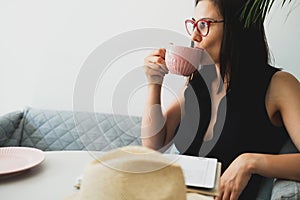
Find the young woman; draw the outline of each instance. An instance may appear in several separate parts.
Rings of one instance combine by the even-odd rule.
[[[194,29],[189,31],[195,48],[202,48],[206,50],[214,61],[216,76],[208,81],[206,79],[206,69],[194,72],[181,100],[174,103],[163,114],[160,102],[161,94],[161,86],[164,77],[168,72],[165,63],[166,49],[159,49],[146,57],[144,62],[145,72],[149,82],[147,99],[142,125],[142,145],[158,150],[162,149],[173,142],[181,154],[194,155],[201,155],[201,147],[218,136],[217,140],[206,156],[219,158],[217,159],[222,162],[221,195],[215,199],[255,199],[262,176],[288,179],[300,181],[300,153],[277,155],[287,138],[291,138],[296,147],[300,150],[300,84],[294,76],[269,65],[269,54],[262,21],[254,23],[246,29],[244,23],[240,18],[240,13],[245,4],[245,0],[197,0],[195,9],[194,18],[186,21],[186,25],[191,25]],[[201,110],[198,118],[193,112],[197,109]],[[195,126],[197,131],[188,128]],[[193,98],[192,92],[196,98],[196,104]]]

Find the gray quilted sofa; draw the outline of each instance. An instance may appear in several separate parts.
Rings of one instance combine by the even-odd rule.
[[[18,111],[9,113],[0,117],[0,147],[11,146],[19,146],[34,147],[44,151],[73,150],[86,150],[107,151],[118,147],[130,145],[141,145],[140,135],[141,117],[135,116],[118,115],[102,113],[76,112],[70,111],[46,110],[32,108],[28,107],[22,111]],[[271,198],[273,200],[286,199],[293,200],[300,199],[300,183],[296,181],[265,179],[261,187],[260,193],[257,200],[266,200]],[[296,147],[289,140],[280,153],[289,153],[298,152]]]
[[[50,110],[43,110],[28,107],[23,111],[12,112],[0,117],[0,146],[19,146],[34,147],[44,151],[71,150],[86,150],[105,151],[123,146],[132,145],[141,145],[140,132],[141,117],[108,114],[104,113],[79,112]]]

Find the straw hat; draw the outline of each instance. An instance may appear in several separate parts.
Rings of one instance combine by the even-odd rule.
[[[88,165],[83,174],[82,182],[78,193],[66,198],[66,200],[136,200],[170,200],[174,199],[179,200],[190,200],[211,199],[209,197],[197,194],[187,194],[181,167],[165,157],[160,153],[142,146],[129,146],[127,147],[119,148],[105,153]]]

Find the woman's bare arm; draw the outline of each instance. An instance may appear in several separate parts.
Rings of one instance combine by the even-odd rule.
[[[162,149],[163,150],[169,146],[171,141],[174,137],[175,131],[180,122],[183,112],[183,98],[179,96],[179,99],[176,99],[174,103],[173,102],[164,114],[163,114],[160,99],[160,92],[161,88],[156,85],[148,85],[148,96],[146,104],[142,122],[142,141],[143,145],[156,150]]]
[[[142,143],[143,145],[156,150],[159,150],[166,146],[172,139],[177,126],[179,124],[181,117],[181,108],[180,104],[181,100],[177,100],[169,107],[165,113],[163,113],[161,105],[161,89],[164,76],[168,71],[166,67],[165,58],[166,49],[158,49],[145,58],[144,63],[144,67],[147,79],[149,83],[148,86],[148,94],[146,103],[142,119],[142,130],[141,128]]]

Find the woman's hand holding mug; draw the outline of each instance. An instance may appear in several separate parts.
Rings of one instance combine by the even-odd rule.
[[[166,49],[162,48],[153,52],[148,56],[144,59],[144,67],[147,79],[148,79],[149,84],[156,84],[161,85],[163,81],[164,77],[169,71],[166,66],[165,57],[166,53]]]

